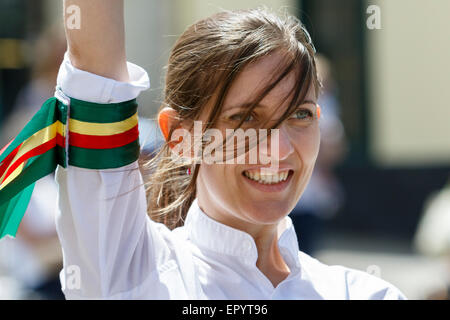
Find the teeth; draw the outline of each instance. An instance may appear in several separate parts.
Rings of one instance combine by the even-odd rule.
[[[259,171],[244,171],[245,176],[252,180],[256,181],[262,184],[275,184],[286,180],[288,176],[288,171],[281,172],[272,174],[264,173],[264,174]]]

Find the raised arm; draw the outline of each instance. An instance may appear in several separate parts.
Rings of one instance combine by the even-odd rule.
[[[152,221],[148,218],[144,184],[138,165],[137,120],[135,99],[141,91],[149,87],[148,75],[141,67],[125,61],[123,15],[123,0],[85,0],[73,1],[65,0],[65,16],[69,19],[71,5],[79,6],[81,17],[80,29],[71,29],[65,24],[69,48],[58,74],[58,86],[64,95],[71,98],[69,127],[68,168],[58,167],[56,173],[59,195],[56,223],[63,254],[62,286],[67,299],[88,298],[115,299],[186,297],[178,285],[171,286],[176,292],[170,295],[162,281],[168,272],[173,272],[174,255],[171,243],[172,233],[165,226]],[[72,281],[77,273],[80,281]]]
[[[80,15],[80,28],[71,28],[65,22],[65,28],[68,45],[69,56],[73,65],[77,68],[86,71],[105,77],[120,81],[127,82],[129,79],[126,63],[124,26],[124,5],[123,0],[64,0],[64,17],[66,22],[71,16],[70,6],[78,6]]]

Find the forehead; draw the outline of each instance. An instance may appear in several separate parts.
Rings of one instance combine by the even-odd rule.
[[[262,90],[279,76],[280,68],[285,68],[286,64],[283,60],[283,56],[277,53],[273,53],[260,59],[257,61],[246,66],[234,82],[229,91],[225,100],[224,109],[252,102]],[[260,104],[267,105],[275,104],[279,106],[284,103],[288,103],[288,99],[289,94],[296,84],[296,72],[291,72],[278,83],[264,98]],[[313,88],[311,87],[305,99],[311,100],[315,100],[315,96]]]

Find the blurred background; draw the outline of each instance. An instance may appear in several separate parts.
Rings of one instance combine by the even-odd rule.
[[[168,1],[126,0],[127,55],[129,60],[145,68],[150,74],[152,88],[140,96],[141,117],[153,118],[162,100],[165,66],[172,45],[187,26],[198,20],[222,9],[241,9],[265,5],[275,10],[287,10],[301,19],[309,31],[318,52],[318,67],[324,86],[320,101],[324,115],[321,120],[322,140],[318,161],[310,184],[291,215],[297,231],[301,249],[327,264],[337,264],[369,272],[394,284],[410,299],[450,299],[450,91],[447,87],[450,79],[450,2],[438,0],[423,1],[415,0],[340,0],[172,0]],[[62,0],[0,0],[0,146],[7,144],[53,92],[58,68],[65,50],[62,15]],[[51,176],[40,180],[16,239],[5,239],[0,242],[0,299],[60,299],[58,273],[61,268],[61,252],[54,227],[56,190]],[[147,120],[148,127],[154,129],[153,121]],[[149,139],[150,149],[156,141]],[[151,134],[157,130],[141,130]]]

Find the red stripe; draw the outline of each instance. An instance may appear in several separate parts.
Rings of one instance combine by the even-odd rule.
[[[61,141],[64,141],[64,139],[58,132],[56,136],[56,137],[44,143],[25,153],[10,166],[9,167],[7,172],[2,182],[6,180],[11,173],[24,162],[33,157],[43,154],[53,148],[57,145],[63,146],[61,145]]]
[[[19,146],[14,149],[3,161],[0,166],[0,177],[1,177],[8,167],[15,156],[18,152],[23,143],[23,141]],[[12,143],[12,141],[4,148],[3,148],[0,154],[4,152],[8,146]]]
[[[118,134],[106,136],[88,135],[80,134],[72,132],[69,132],[69,144],[72,146],[84,148],[89,149],[110,149],[124,146],[136,140],[139,136],[138,125],[129,130],[125,132]]]
[[[57,133],[56,138],[56,144],[62,147],[63,148],[65,148],[65,136],[64,138],[61,134]]]

